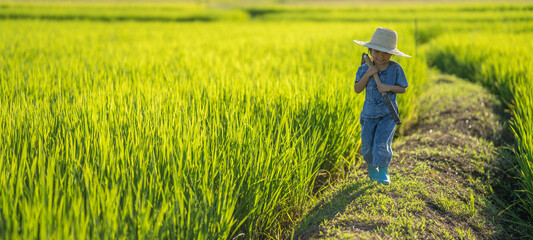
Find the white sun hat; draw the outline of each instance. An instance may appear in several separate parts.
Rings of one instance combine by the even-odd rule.
[[[412,57],[403,53],[397,49],[397,41],[398,37],[396,32],[386,28],[382,28],[380,27],[375,30],[370,42],[368,42],[353,40],[356,43],[363,46],[373,49],[379,50],[379,51],[404,57]]]

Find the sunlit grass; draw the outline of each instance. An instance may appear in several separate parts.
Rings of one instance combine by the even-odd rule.
[[[511,110],[512,116],[511,124],[516,140],[516,158],[520,168],[519,173],[522,180],[523,191],[520,195],[521,204],[526,212],[533,218],[533,124],[533,92],[531,64],[533,57],[527,50],[533,47],[531,40],[533,36],[530,32],[519,34],[503,34],[485,33],[483,38],[479,38],[480,33],[453,35],[446,35],[438,39],[430,45],[429,59],[435,65],[444,70],[481,83],[494,92],[506,103]]]
[[[357,163],[356,153],[359,147],[358,117],[364,96],[353,94],[353,82],[363,48],[353,44],[352,39],[368,40],[378,25],[395,29],[400,35],[398,48],[416,58],[393,58],[404,67],[410,85],[407,92],[398,97],[403,130],[417,120],[419,106],[414,101],[425,88],[426,74],[425,55],[415,51],[415,34],[420,45],[452,29],[481,32],[497,29],[511,33],[533,29],[529,24],[508,26],[506,21],[528,22],[531,8],[526,5],[498,5],[503,11],[496,7],[447,8],[415,8],[415,14],[405,14],[407,7],[392,11],[387,19],[368,21],[374,15],[373,8],[339,8],[326,13],[320,8],[305,10],[291,9],[254,16],[250,8],[215,10],[202,6],[158,6],[65,5],[48,8],[3,4],[0,9],[3,18],[40,18],[66,21],[6,20],[0,21],[0,134],[2,141],[0,148],[0,226],[2,238],[130,238],[227,239],[242,233],[245,238],[280,238],[318,188],[343,175],[350,165]],[[516,102],[515,130],[527,138],[530,98],[524,97]],[[531,142],[519,143],[521,153],[531,151]],[[432,12],[440,21],[432,23],[423,20],[433,17]],[[476,16],[488,20],[491,24],[475,20]],[[416,33],[414,22],[415,15],[419,20]],[[171,21],[197,21],[178,24]],[[530,96],[526,90],[519,95]],[[453,18],[456,25],[446,22]],[[454,16],[453,10],[463,11]]]
[[[358,118],[363,96],[353,94],[353,81],[362,49],[355,48],[351,39],[369,37],[374,29],[368,29],[360,35],[348,24],[215,23],[211,24],[123,23],[4,21],[2,25],[1,52],[1,136],[2,210],[0,214],[4,237],[119,238],[134,236],[141,238],[176,237],[180,239],[225,238],[242,232],[248,237],[279,236],[290,219],[301,210],[303,203],[313,195],[316,175],[335,177],[356,161],[355,154],[359,147]],[[415,60],[407,72],[412,78],[413,89],[424,80],[424,62]],[[415,90],[401,99],[406,102],[414,96]],[[414,114],[407,105],[402,117]]]

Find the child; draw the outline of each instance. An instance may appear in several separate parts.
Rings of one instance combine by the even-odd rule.
[[[392,54],[405,57],[411,57],[397,50],[397,33],[392,30],[384,28],[377,28],[374,33],[370,42],[354,41],[355,43],[369,48],[374,65],[370,67],[366,64],[361,65],[358,69],[356,75],[354,88],[356,93],[360,93],[366,88],[365,100],[360,117],[361,130],[362,150],[363,158],[367,164],[370,180],[383,184],[390,184],[390,178],[388,172],[388,168],[393,154],[391,145],[396,125],[389,110],[384,102],[381,92],[386,92],[397,111],[396,94],[404,93],[408,85],[406,77],[402,68],[397,62],[390,60]],[[377,72],[381,80],[382,84],[378,86],[371,76]]]

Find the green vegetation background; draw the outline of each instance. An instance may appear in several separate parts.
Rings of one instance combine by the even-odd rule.
[[[221,8],[192,4],[156,4],[14,3],[0,3],[0,86],[0,119],[2,143],[0,147],[0,197],[1,201],[0,224],[2,238],[130,238],[226,239],[238,235],[248,238],[281,238],[304,210],[303,206],[316,192],[360,162],[357,152],[359,147],[358,118],[364,96],[353,94],[353,79],[364,49],[351,43],[353,39],[368,40],[376,27],[383,25],[399,32],[399,49],[416,57],[395,59],[404,67],[410,83],[409,91],[398,98],[404,130],[417,121],[419,107],[414,100],[426,88],[426,60],[450,70],[455,65],[459,76],[466,65],[474,80],[483,80],[487,74],[494,77],[486,82],[512,106],[519,156],[524,182],[523,206],[532,214],[531,179],[532,146],[531,139],[531,89],[526,61],[507,64],[513,53],[530,49],[532,4],[503,4],[321,7],[289,6]],[[507,44],[508,48],[499,48],[485,36],[494,37]],[[432,43],[434,51],[421,52],[419,46]]]

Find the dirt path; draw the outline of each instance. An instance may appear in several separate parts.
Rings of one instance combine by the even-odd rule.
[[[393,144],[394,156],[390,169],[392,182],[390,186],[379,185],[368,180],[364,164],[346,180],[334,186],[304,217],[294,234],[294,239],[320,239],[324,238],[343,239],[379,239],[386,238],[447,239],[453,238],[474,239],[494,239],[505,238],[508,231],[503,227],[509,225],[501,223],[498,216],[504,208],[494,203],[500,193],[494,188],[502,184],[502,176],[510,175],[500,169],[510,169],[510,159],[501,155],[506,153],[501,146],[510,140],[509,130],[503,127],[501,105],[497,99],[485,91],[482,87],[448,76],[441,76],[434,79],[434,84],[420,99],[422,109],[418,123],[410,128],[405,136],[397,138]]]

